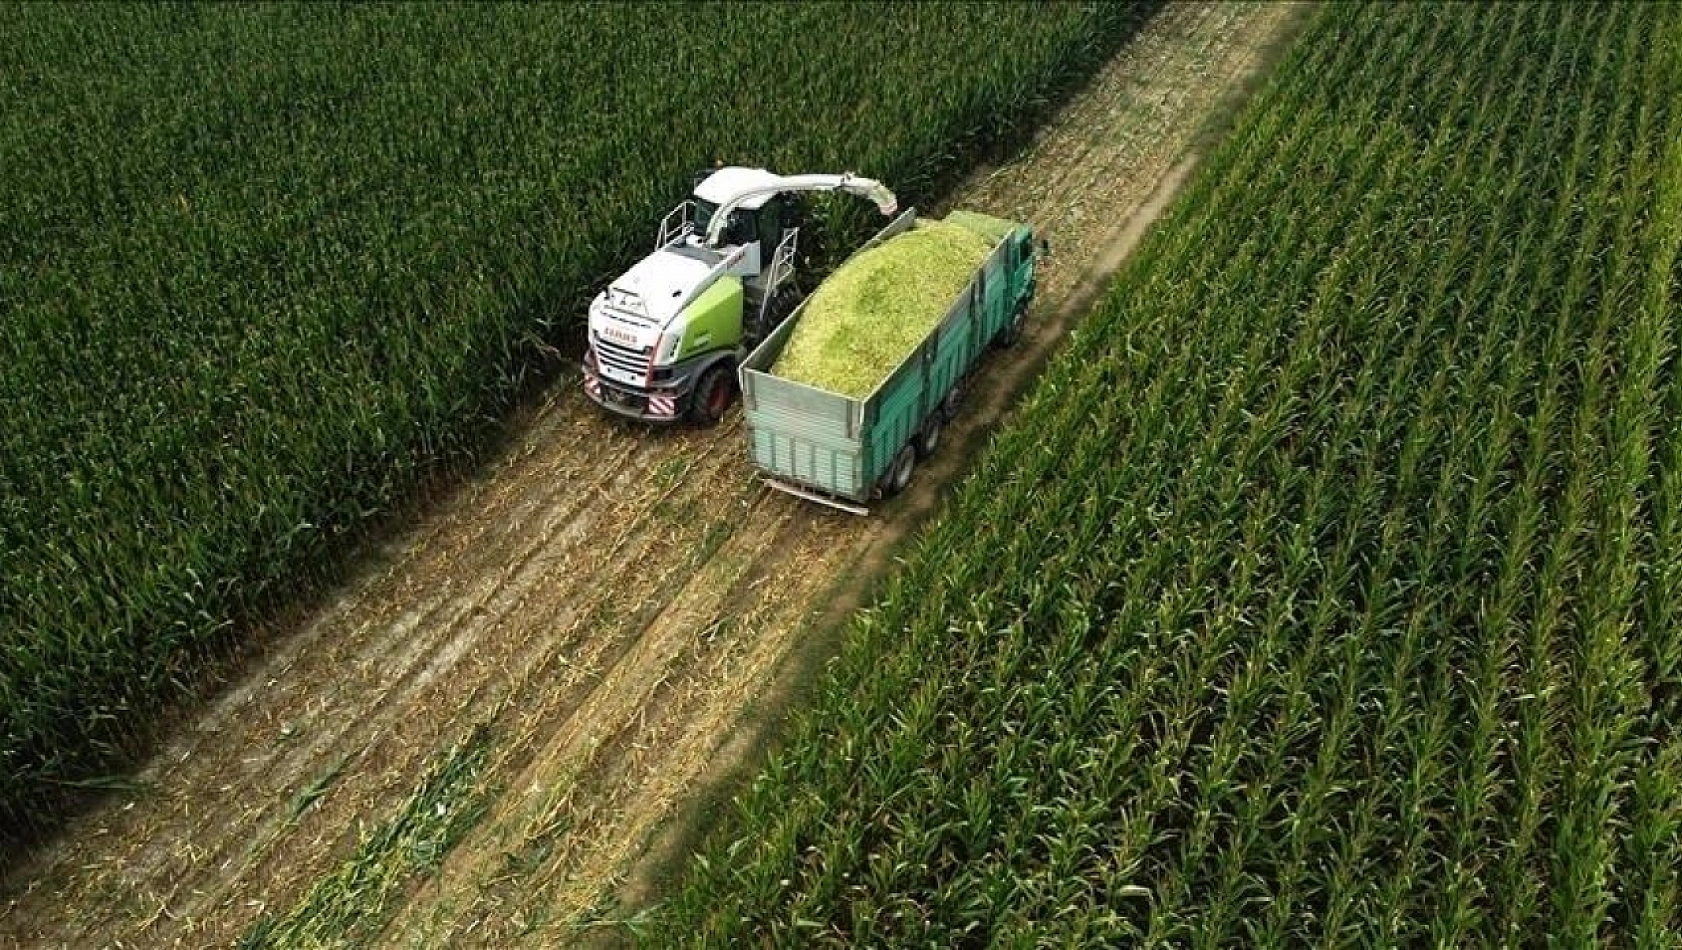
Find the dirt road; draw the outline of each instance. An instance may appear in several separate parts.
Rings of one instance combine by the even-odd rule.
[[[365,573],[298,629],[278,639],[238,686],[181,731],[140,777],[150,789],[90,814],[12,873],[0,902],[0,946],[229,946],[265,915],[283,915],[355,853],[361,834],[391,817],[441,755],[477,727],[489,738],[471,791],[480,815],[431,876],[382,890],[376,942],[394,945],[561,945],[642,859],[656,830],[695,789],[730,738],[751,729],[780,663],[825,609],[859,593],[896,539],[961,471],[962,448],[999,420],[1009,397],[1083,309],[1100,265],[1113,266],[1187,171],[1196,133],[1224,97],[1240,87],[1295,9],[1277,4],[1184,3],[1162,11],[1016,161],[965,185],[954,203],[1033,223],[1051,243],[1028,335],[1019,349],[990,358],[986,382],[913,492],[864,520],[764,489],[745,460],[739,408],[714,432],[648,433],[604,418],[567,382],[509,452],[385,550]]]

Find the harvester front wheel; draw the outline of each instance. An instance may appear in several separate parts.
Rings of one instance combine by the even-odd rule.
[[[689,415],[693,422],[702,426],[712,426],[719,422],[729,405],[733,394],[734,382],[730,364],[726,362],[719,362],[705,370],[698,381],[692,398]]]

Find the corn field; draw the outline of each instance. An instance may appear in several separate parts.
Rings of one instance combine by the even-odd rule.
[[[870,611],[854,626],[815,703],[701,851],[650,942],[734,946],[1319,946],[1682,946],[1682,535],[1682,384],[1676,350],[1682,278],[1682,7],[1656,4],[1367,4],[1326,4],[985,455]]]
[[[798,172],[856,171],[891,182],[905,204],[932,199],[997,144],[1012,142],[1140,23],[1152,4],[519,4],[29,4],[0,7],[0,502],[0,827],[50,820],[65,789],[91,783],[140,748],[159,707],[187,696],[248,620],[334,577],[363,525],[402,506],[421,484],[491,445],[505,409],[554,370],[543,353],[573,355],[587,299],[649,247],[659,215],[685,195],[694,172],[723,160]],[[848,234],[847,214],[835,211],[817,233]]]

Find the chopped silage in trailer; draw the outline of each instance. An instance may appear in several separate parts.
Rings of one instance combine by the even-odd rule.
[[[865,398],[933,330],[971,280],[991,249],[990,242],[969,228],[945,222],[918,220],[910,230],[856,256],[829,278],[809,299],[779,359],[771,366],[774,375],[853,398]]]

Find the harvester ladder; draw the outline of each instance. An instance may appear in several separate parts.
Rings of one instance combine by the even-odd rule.
[[[770,329],[766,321],[769,310],[778,291],[793,273],[799,228],[792,228],[787,231],[774,252],[769,266],[766,270],[763,285],[764,289],[759,303],[758,326],[765,327],[767,333]]]
[[[696,231],[694,224],[694,200],[685,200],[668,213],[662,221],[658,234],[655,249],[659,250],[668,246],[675,241],[681,240]]]

